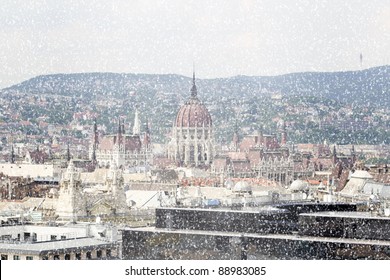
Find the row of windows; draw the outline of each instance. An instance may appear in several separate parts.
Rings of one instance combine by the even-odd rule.
[[[103,258],[102,257],[103,255],[102,250],[97,250],[96,253],[97,259]],[[86,253],[86,259],[88,260],[92,259],[92,253],[93,252],[89,251],[87,252]],[[106,258],[111,258],[112,254],[110,249],[107,249],[106,252]],[[77,260],[81,260],[83,258],[82,257],[81,253],[76,253],[75,255],[75,259]],[[8,260],[8,255],[6,254],[1,254],[1,260]],[[21,260],[21,257],[18,255],[13,255],[13,260]],[[53,257],[54,260],[60,260],[60,255],[56,254]],[[65,260],[70,260],[70,254],[65,254],[64,257]],[[27,256],[26,255],[25,260],[33,260],[33,256]],[[42,257],[42,260],[48,260],[49,258],[50,257],[46,255]]]
[[[8,255],[4,254],[1,254],[1,260],[8,260]],[[13,260],[19,260],[21,259],[19,255],[13,255]],[[28,260],[33,260],[33,256],[26,256],[25,259]]]
[[[19,169],[23,168],[21,167],[23,166],[19,166]],[[9,167],[12,169],[13,169],[13,166]],[[49,169],[46,167],[44,167],[44,169]],[[4,166],[1,167],[4,169]]]
[[[96,254],[97,259],[101,259],[103,255],[102,252],[102,250],[98,250],[97,249]],[[91,260],[92,258],[92,253],[91,251],[87,251],[85,256],[87,260]],[[107,249],[106,252],[106,258],[111,258],[112,254],[110,249]],[[75,259],[77,260],[81,260],[82,258],[82,257],[81,253],[76,253],[75,255]],[[69,260],[71,259],[70,254],[65,254],[64,256],[64,260]],[[54,261],[55,260],[60,260],[60,255],[57,254],[53,256]],[[47,260],[50,258],[46,255],[42,257],[42,260]]]

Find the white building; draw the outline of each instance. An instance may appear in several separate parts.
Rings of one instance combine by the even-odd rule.
[[[80,173],[76,171],[73,160],[71,160],[68,167],[61,180],[60,185],[59,195],[56,209],[56,213],[60,219],[65,220],[70,220],[74,222],[77,220],[77,217],[86,216],[86,203],[82,189],[80,177]]]
[[[85,223],[87,224],[74,224],[62,226],[46,226],[24,225],[0,227],[0,250],[1,260],[77,260],[100,259],[116,259],[120,258],[120,252],[118,244],[117,227],[105,225],[99,223],[93,224]]]

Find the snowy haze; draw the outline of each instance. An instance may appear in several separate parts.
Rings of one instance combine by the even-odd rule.
[[[0,89],[37,75],[54,73],[99,72],[154,73],[158,74],[173,73],[191,76],[193,62],[200,79],[238,75],[275,75],[293,72],[355,70],[360,68],[360,53],[363,53],[363,69],[390,63],[390,0],[305,1],[277,0],[253,1],[184,1],[180,0],[168,1],[106,1],[68,1],[51,0],[41,1],[14,1],[2,0],[0,7]]]

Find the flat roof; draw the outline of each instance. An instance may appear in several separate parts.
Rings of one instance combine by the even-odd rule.
[[[270,207],[264,206],[266,207],[259,207],[258,209],[248,210],[233,210],[229,208],[220,207],[212,208],[196,208],[182,207],[184,208],[176,207],[159,207],[155,209],[164,210],[170,210],[189,211],[210,212],[219,212],[240,213],[248,213],[265,214],[284,213],[288,213],[287,209],[282,209],[271,206]]]
[[[323,217],[332,217],[345,218],[366,219],[372,219],[389,220],[390,222],[390,217],[383,216],[379,216],[370,212],[354,212],[344,211],[346,212],[340,211],[327,211],[323,212],[305,213],[300,214],[300,216],[304,216]]]
[[[299,241],[318,242],[325,243],[329,242],[340,243],[352,244],[369,245],[390,246],[390,240],[380,240],[362,239],[340,238],[328,237],[308,236],[288,234],[261,234],[251,233],[233,232],[213,231],[191,230],[172,229],[148,227],[144,227],[142,228],[126,228],[122,231],[154,232],[155,233],[169,233],[202,235],[213,236],[221,236],[241,238],[242,237],[252,238],[267,239],[290,240],[295,241]]]
[[[57,251],[66,251],[70,249],[76,249],[80,250],[100,246],[109,246],[115,243],[113,242],[107,241],[94,238],[82,238],[78,239],[73,239],[53,241],[44,242],[28,243],[0,243],[0,252],[8,252],[21,253],[28,254],[28,253],[36,255],[39,254],[45,254],[46,252]]]

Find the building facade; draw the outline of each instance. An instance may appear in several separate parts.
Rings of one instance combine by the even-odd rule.
[[[195,82],[195,72],[193,75],[193,82],[191,90],[191,95],[189,99],[180,109],[178,113],[172,129],[172,138],[168,148],[168,157],[173,160],[179,165],[190,166],[206,166],[210,165],[214,157],[215,153],[212,122],[211,116],[207,108],[198,98],[197,89]]]
[[[140,127],[141,128],[138,110],[136,108],[133,130],[132,134],[125,134],[124,124],[119,120],[117,133],[112,135],[105,135],[99,138],[96,121],[93,128],[93,138],[90,145],[89,154],[90,159],[95,162],[101,167],[108,167],[115,163],[116,167],[123,168],[150,165],[151,160],[152,160],[151,141],[149,126],[147,125],[145,132],[141,134]]]

